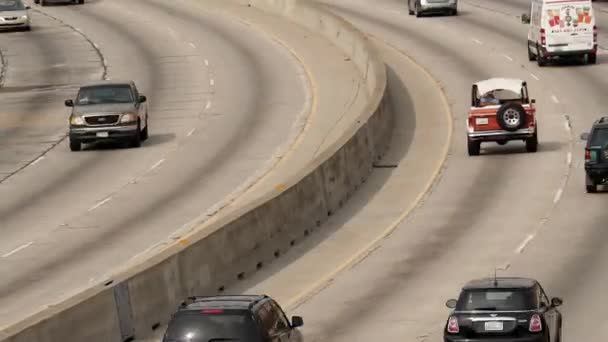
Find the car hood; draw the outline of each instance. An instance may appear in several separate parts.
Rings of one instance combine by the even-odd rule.
[[[73,114],[78,115],[88,114],[107,113],[118,113],[131,112],[136,111],[135,105],[131,103],[122,103],[118,104],[107,104],[91,105],[73,106]]]
[[[28,14],[26,10],[19,10],[15,11],[0,11],[0,17],[20,17]]]

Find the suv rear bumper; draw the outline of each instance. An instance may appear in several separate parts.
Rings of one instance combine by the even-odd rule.
[[[536,132],[534,128],[525,128],[512,132],[500,130],[490,131],[482,131],[468,132],[468,138],[473,141],[494,141],[517,140],[522,140],[532,138]]]
[[[608,165],[585,165],[585,169],[586,173],[594,182],[599,183],[604,181],[602,180],[608,179]]]
[[[70,140],[75,140],[83,142],[105,140],[120,140],[132,138],[141,132],[138,132],[137,125],[130,125],[126,126],[117,126],[95,127],[71,128],[69,134]],[[108,132],[108,137],[100,137],[96,134],[101,132]]]
[[[586,54],[596,54],[597,52],[597,45],[595,48],[587,50],[564,51],[558,51],[556,50],[552,51],[548,51],[547,48],[541,48],[543,57],[574,57]]]
[[[498,336],[494,338],[487,338],[489,337],[470,339],[462,337],[448,336],[444,336],[444,342],[495,342],[499,341],[512,342],[547,342],[543,335],[539,335],[537,336],[532,336],[513,338],[507,338],[503,336]]]

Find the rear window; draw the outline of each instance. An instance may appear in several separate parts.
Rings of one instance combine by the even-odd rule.
[[[484,289],[480,290],[469,290],[463,291],[458,301],[456,309],[464,311],[482,310],[495,311],[508,311],[529,310],[536,307],[536,301],[532,290],[524,289]]]
[[[590,146],[599,146],[604,147],[608,141],[608,128],[596,128],[591,136],[590,143],[589,141]]]
[[[259,333],[249,311],[241,310],[230,310],[214,313],[203,313],[199,310],[178,313],[169,324],[164,341],[167,342],[207,342],[214,339],[231,340],[245,342],[260,342]]]

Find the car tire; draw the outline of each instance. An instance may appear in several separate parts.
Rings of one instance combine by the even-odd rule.
[[[25,29],[22,30],[27,31],[31,31],[31,26],[29,25],[23,28]]]
[[[597,184],[595,184],[591,178],[587,175],[586,176],[586,192],[589,193],[596,193],[597,191]]]
[[[528,47],[528,55],[529,61],[535,61],[537,58],[537,56],[533,54],[529,46]]]
[[[40,5],[42,6],[46,6],[46,0],[40,0]]]
[[[526,123],[526,111],[522,105],[518,103],[511,102],[503,104],[497,111],[496,118],[498,123],[501,128],[507,131],[513,132],[523,127]]]
[[[39,4],[40,2],[40,0],[34,0],[34,4]]]
[[[82,147],[82,143],[80,141],[71,139],[69,141],[69,146],[71,151],[81,151]]]
[[[422,14],[420,10],[420,5],[417,0],[415,4],[415,15],[417,18],[421,17]]]
[[[543,56],[542,55],[541,50],[540,50],[537,45],[537,51],[538,53],[536,57],[538,66],[541,67],[542,67],[546,66],[547,62],[546,58]]]
[[[525,143],[527,152],[532,153],[537,152],[538,148],[538,137],[536,132],[533,137],[526,139]]]
[[[408,14],[410,15],[414,15],[415,13],[411,8],[411,1],[408,1],[407,5],[408,7]]]
[[[138,148],[141,147],[141,143],[142,141],[141,136],[142,136],[140,127],[140,123],[138,121],[137,132],[130,140],[130,146],[134,148]]]
[[[145,128],[141,131],[141,140],[144,141],[148,139],[149,137],[149,133],[148,128],[149,126],[146,119],[146,124]]]
[[[587,63],[590,64],[596,64],[597,62],[597,55],[596,53],[592,53],[587,55]]]
[[[508,141],[506,140],[500,140],[495,142],[497,143],[497,144],[502,146],[507,144]]]
[[[479,156],[480,154],[480,149],[481,143],[482,142],[469,139],[467,139],[468,153],[469,156]]]
[[[458,9],[454,9],[453,11],[452,9],[451,15],[453,16],[457,16],[458,14]]]
[[[81,5],[84,4],[84,0],[78,0],[77,3],[77,4]]]

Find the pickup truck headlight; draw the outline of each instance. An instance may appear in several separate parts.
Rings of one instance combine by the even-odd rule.
[[[70,118],[70,124],[73,125],[85,125],[85,121],[84,121],[83,117],[75,115],[72,115]]]
[[[123,114],[120,120],[121,123],[125,123],[136,122],[138,118],[137,114],[133,113],[126,113],[124,114]]]

